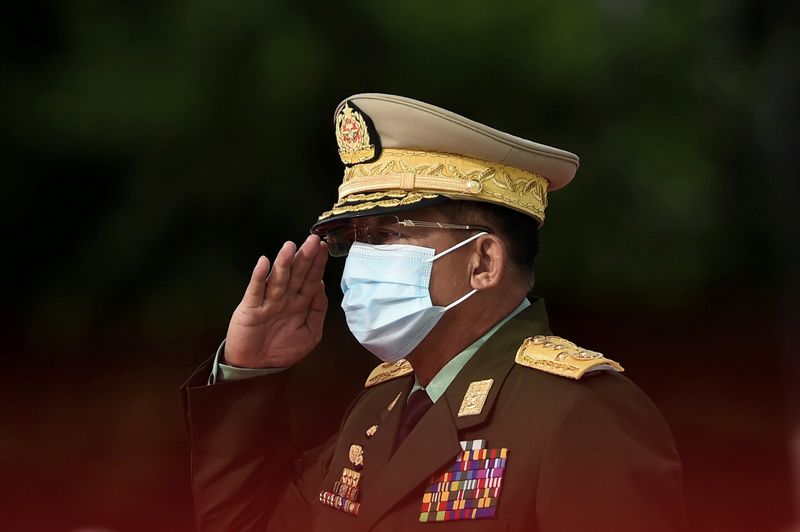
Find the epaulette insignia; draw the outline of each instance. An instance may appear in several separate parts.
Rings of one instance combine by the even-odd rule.
[[[561,376],[575,379],[579,379],[589,372],[601,370],[609,370],[621,372],[625,370],[616,362],[606,358],[600,353],[581,348],[571,342],[556,336],[544,336],[540,335],[526,339],[520,347],[515,358],[516,363],[535,369]]]
[[[365,387],[370,387],[377,384],[391,380],[398,377],[406,375],[413,372],[411,364],[406,359],[401,359],[395,362],[383,363],[372,370],[365,383]]]

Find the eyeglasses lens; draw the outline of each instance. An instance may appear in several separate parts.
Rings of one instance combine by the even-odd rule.
[[[363,220],[359,225],[349,224],[334,227],[328,231],[325,238],[331,257],[342,257],[347,255],[354,241],[371,244],[385,244],[390,242],[399,235],[399,217],[387,215]]]

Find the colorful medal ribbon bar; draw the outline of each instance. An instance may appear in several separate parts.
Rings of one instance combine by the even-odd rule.
[[[322,491],[319,496],[319,500],[324,504],[353,515],[357,515],[360,505],[359,503],[328,491]]]
[[[473,448],[468,447],[458,455],[454,464],[438,475],[434,475],[424,493],[420,511],[419,522],[436,522],[457,520],[490,518],[495,516],[507,460],[508,448],[493,449]]]

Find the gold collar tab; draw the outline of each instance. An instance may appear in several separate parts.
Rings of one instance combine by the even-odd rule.
[[[410,363],[406,359],[401,359],[395,362],[383,363],[372,370],[365,383],[365,388],[370,387],[412,373],[413,369]]]

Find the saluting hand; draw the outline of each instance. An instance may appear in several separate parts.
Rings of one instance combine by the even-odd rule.
[[[327,299],[322,279],[328,255],[326,244],[316,235],[310,235],[298,250],[293,242],[286,242],[279,251],[270,270],[269,260],[263,256],[259,258],[244,296],[234,312],[227,333],[224,358],[226,363],[236,366],[251,368],[286,367],[293,365],[308,354],[321,339],[324,319],[327,307]]]

